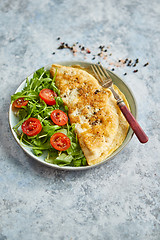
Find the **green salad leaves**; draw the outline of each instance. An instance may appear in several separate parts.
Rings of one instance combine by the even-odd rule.
[[[87,165],[86,159],[81,149],[76,135],[74,130],[75,126],[70,124],[70,122],[63,126],[59,126],[52,123],[50,116],[52,111],[56,109],[60,109],[68,115],[68,109],[66,105],[65,107],[63,101],[60,95],[60,90],[56,87],[55,83],[56,73],[52,80],[49,70],[44,70],[46,69],[42,68],[35,72],[31,80],[26,79],[26,85],[22,91],[18,92],[11,96],[11,103],[12,103],[19,98],[25,98],[25,100],[28,100],[28,104],[26,106],[22,106],[18,111],[17,117],[19,120],[18,124],[13,128],[17,135],[20,140],[21,144],[26,145],[32,149],[33,153],[37,156],[41,155],[47,151],[47,156],[44,160],[49,163],[54,164],[61,166],[73,166],[78,167]],[[71,142],[71,146],[65,151],[60,152],[55,149],[51,146],[50,141],[51,136],[59,131],[67,136],[68,136]],[[41,122],[42,128],[41,132],[35,136],[31,137],[25,134],[21,131],[21,127],[22,123],[31,117],[36,118]],[[45,88],[53,90],[57,95],[56,99],[56,104],[51,106],[47,105],[39,96],[39,92]]]

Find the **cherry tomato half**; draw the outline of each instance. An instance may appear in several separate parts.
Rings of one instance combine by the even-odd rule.
[[[58,109],[54,110],[51,114],[51,118],[53,122],[57,125],[61,126],[65,125],[68,121],[68,118],[66,114],[62,111]]]
[[[51,142],[52,147],[59,151],[63,151],[67,150],[70,146],[71,144],[70,139],[64,134],[59,132],[57,133],[56,133],[53,135],[52,136],[50,139],[50,144]]]
[[[34,136],[38,134],[42,130],[42,126],[40,121],[38,119],[34,118],[31,118],[27,119],[27,120],[23,122],[22,127],[22,129],[23,133],[24,133],[29,136]]]
[[[39,94],[40,97],[43,101],[44,99],[44,102],[48,105],[55,105],[56,103],[55,97],[57,97],[57,95],[53,90],[49,89],[42,89]]]
[[[12,105],[13,109],[14,107],[17,108],[21,108],[22,106],[26,106],[28,104],[28,100],[24,100],[24,98],[19,98],[15,100]]]

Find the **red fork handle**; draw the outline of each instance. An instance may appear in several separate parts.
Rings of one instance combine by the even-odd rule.
[[[148,137],[147,136],[139,124],[131,113],[127,107],[124,103],[125,102],[121,101],[117,103],[121,111],[130,125],[132,129],[141,143],[146,143],[148,141]]]

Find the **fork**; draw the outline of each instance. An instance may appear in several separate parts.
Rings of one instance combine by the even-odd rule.
[[[124,102],[120,97],[115,91],[112,86],[113,83],[111,78],[106,70],[106,69],[103,68],[102,65],[98,64],[94,64],[92,65],[91,66],[92,70],[102,87],[107,88],[109,88],[113,94],[113,95],[117,102],[117,104],[119,107],[124,116],[130,125],[130,126],[137,137],[141,143],[145,143],[148,141],[148,137],[143,130],[132,114],[127,107]]]

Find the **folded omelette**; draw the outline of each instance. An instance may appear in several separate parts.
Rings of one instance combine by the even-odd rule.
[[[81,148],[87,160],[88,165],[93,165],[100,162],[104,160],[120,146],[124,140],[127,134],[129,126],[126,120],[120,110],[114,98],[112,92],[108,88],[104,88],[100,85],[95,77],[84,70],[77,68],[64,66],[53,64],[50,70],[51,75],[54,76],[57,68],[57,72],[55,82],[60,91],[60,95],[63,100],[64,104],[68,106],[68,113],[70,120],[71,124],[75,124],[75,131],[77,134]],[[114,85],[114,89],[120,96],[124,101],[128,108],[129,107],[126,99],[123,93]]]

